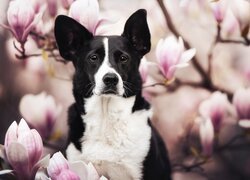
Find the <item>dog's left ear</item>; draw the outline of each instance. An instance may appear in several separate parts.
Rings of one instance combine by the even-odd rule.
[[[139,9],[129,17],[125,24],[124,31],[122,34],[122,36],[127,38],[130,41],[141,57],[143,56],[150,51],[151,46],[150,37],[150,32],[148,26],[146,17],[147,15],[147,13],[145,9]]]

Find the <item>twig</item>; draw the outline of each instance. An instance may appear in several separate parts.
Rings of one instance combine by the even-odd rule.
[[[190,165],[180,164],[173,164],[173,169],[177,171],[182,171],[189,172],[195,170],[193,169],[198,169],[203,170],[203,168],[201,166],[207,163],[209,159],[205,159],[203,160]]]
[[[235,136],[231,139],[225,144],[217,148],[216,151],[222,151],[228,148],[238,140],[246,136],[244,135],[246,134],[239,134]]]

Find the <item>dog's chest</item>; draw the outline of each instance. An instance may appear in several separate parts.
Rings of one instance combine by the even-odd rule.
[[[147,121],[149,117],[149,112],[145,110],[131,113],[132,105],[133,107],[134,97],[129,98],[127,99],[118,97],[104,98],[97,97],[88,100],[85,108],[87,113],[83,117],[84,121],[86,124],[86,128],[82,142],[82,151],[81,156],[84,161],[93,163],[97,169],[99,173],[111,179],[141,179],[142,168],[143,162],[149,150],[151,133],[151,129],[148,125]]]

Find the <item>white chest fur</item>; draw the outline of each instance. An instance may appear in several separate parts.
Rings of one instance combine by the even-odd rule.
[[[113,96],[93,96],[86,100],[86,104],[85,109],[87,114],[83,116],[84,121],[86,124],[86,128],[82,142],[82,152],[71,152],[75,149],[73,145],[70,145],[67,150],[67,153],[69,160],[79,160],[79,158],[87,162],[92,162],[99,173],[107,177],[112,180],[118,180],[141,179],[142,175],[142,169],[143,161],[148,153],[150,144],[151,130],[147,122],[151,112],[145,110],[137,111],[134,113],[130,113],[136,97],[125,98]]]

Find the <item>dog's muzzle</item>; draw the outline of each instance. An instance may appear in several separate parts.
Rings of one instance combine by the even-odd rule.
[[[119,81],[119,80],[118,76],[114,73],[108,73],[104,75],[102,81],[103,79],[103,82],[105,86],[103,90],[102,94],[117,94],[117,85]]]

